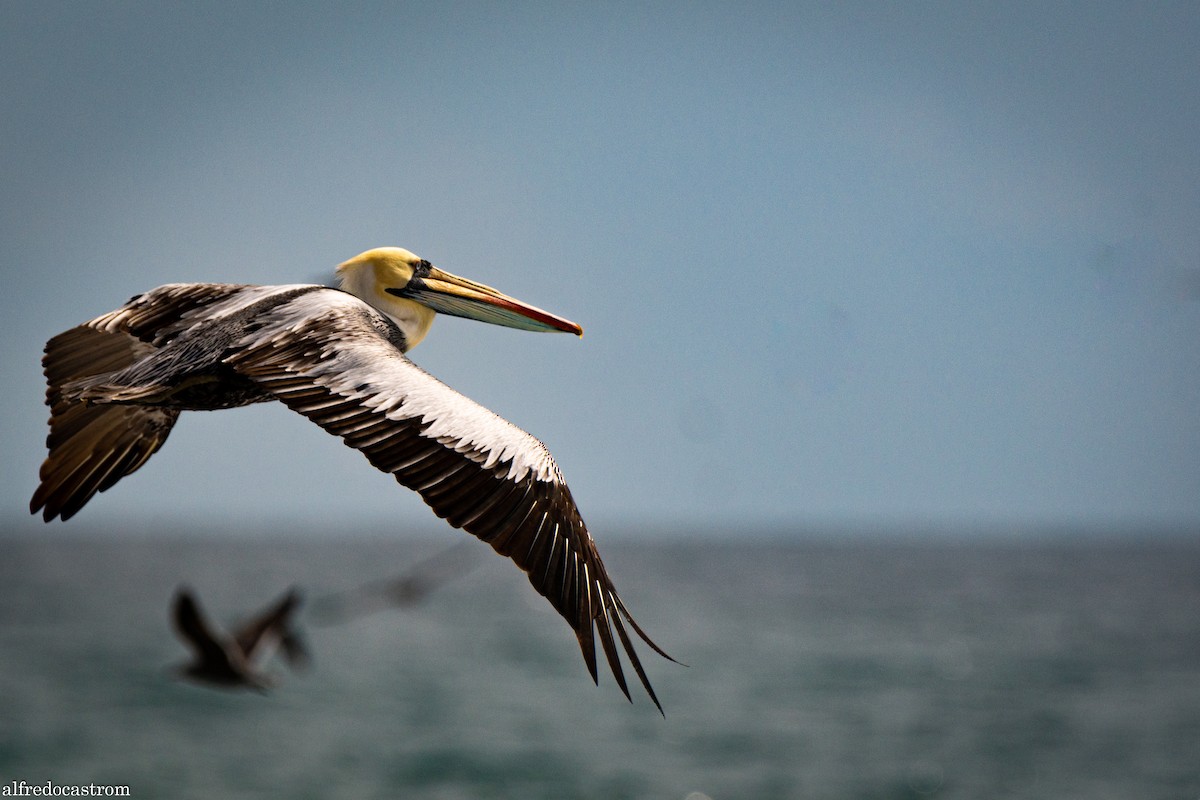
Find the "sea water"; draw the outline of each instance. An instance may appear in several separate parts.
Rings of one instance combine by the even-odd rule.
[[[146,798],[712,798],[1100,798],[1200,799],[1200,536],[1010,537],[769,536],[602,540],[599,545],[620,592],[643,628],[686,668],[639,648],[666,715],[661,717],[627,668],[633,703],[626,702],[600,658],[600,686],[593,686],[570,630],[511,564],[454,530],[419,537],[293,537],[285,531],[210,536],[97,534],[59,527],[0,537],[0,785],[128,787],[128,796]],[[280,684],[268,693],[221,691],[180,682],[171,670],[188,656],[167,619],[170,599],[179,584],[190,585],[216,623],[225,625],[266,605],[292,584],[302,588],[310,613],[301,620],[314,662],[301,673],[273,663]],[[311,614],[322,598],[404,572],[458,538],[469,541],[468,567],[420,602],[328,625]]]

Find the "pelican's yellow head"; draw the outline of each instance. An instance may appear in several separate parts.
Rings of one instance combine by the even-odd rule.
[[[383,247],[369,250],[337,266],[341,289],[355,295],[391,318],[405,335],[409,350],[421,341],[428,332],[436,312],[532,331],[561,331],[582,335],[581,326],[507,296],[490,287],[444,272],[407,250],[395,247]]]

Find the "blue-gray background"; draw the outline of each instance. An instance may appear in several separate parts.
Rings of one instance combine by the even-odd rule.
[[[2,3],[0,7],[0,237],[4,252],[0,514],[22,520],[42,456],[45,414],[38,357],[45,338],[168,281],[324,282],[335,264],[366,248],[391,243],[583,324],[584,339],[528,334],[443,318],[413,357],[434,374],[543,439],[556,455],[592,528],[705,524],[746,529],[784,525],[1193,527],[1200,523],[1200,17],[1195,3],[611,4],[556,3]],[[330,436],[278,406],[186,417],[148,467],[87,507],[80,520],[305,521],[350,530],[368,522],[429,523],[425,507]]]
[[[0,552],[0,781],[125,783],[135,797],[676,798],[1198,798],[1200,793],[1200,8],[1194,3],[604,4],[0,3],[0,240],[3,244],[0,530]],[[414,360],[544,440],[557,456],[626,601],[650,634],[690,669],[641,653],[668,714],[664,721],[637,688],[630,707],[605,674],[593,688],[568,629],[511,565],[434,518],[419,500],[314,425],[276,405],[183,418],[163,452],[68,523],[47,528],[26,513],[46,435],[39,358],[44,339],[165,281],[324,282],[341,259],[389,243],[582,323],[582,341],[440,319]],[[167,624],[171,592],[185,581],[226,626],[296,583],[310,601],[303,622],[316,662],[265,697],[220,693],[172,682],[164,670],[186,656]],[[312,612],[322,596],[405,571],[458,540],[475,570],[418,608],[320,628]]]

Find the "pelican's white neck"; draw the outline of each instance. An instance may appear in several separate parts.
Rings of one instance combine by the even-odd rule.
[[[404,335],[406,344],[405,351],[410,350],[425,338],[436,314],[433,310],[415,301],[390,294],[385,291],[388,287],[401,288],[407,283],[408,277],[395,274],[396,270],[372,261],[361,263],[346,263],[339,268],[340,288],[364,301],[391,319],[400,329]]]

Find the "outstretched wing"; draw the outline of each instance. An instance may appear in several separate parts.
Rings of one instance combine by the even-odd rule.
[[[31,513],[42,511],[45,522],[60,517],[65,521],[79,511],[97,492],[104,491],[145,463],[164,443],[178,417],[178,410],[135,405],[90,405],[64,396],[63,385],[99,379],[126,368],[153,352],[157,345],[191,324],[191,317],[211,303],[240,293],[248,287],[226,284],[169,284],[137,296],[118,309],[50,338],[42,362],[47,383],[46,402],[51,411],[47,441],[48,455],[39,472],[40,483],[30,502]]]
[[[30,513],[42,511],[45,522],[60,516],[65,522],[82,508],[97,492],[104,491],[141,466],[165,441],[180,413],[176,410],[144,406],[90,405],[63,397],[63,384],[124,369],[153,348],[124,332],[108,332],[81,325],[56,336],[47,343],[43,362],[47,383],[46,401],[51,413],[46,443],[48,454],[39,471],[40,483],[30,501]]]
[[[258,616],[246,622],[235,632],[234,637],[247,662],[251,662],[263,647],[273,641],[280,645],[289,664],[294,667],[306,664],[309,659],[308,651],[293,625],[293,618],[300,607],[301,599],[299,591],[293,588]]]
[[[613,631],[648,695],[662,710],[625,628],[626,622],[653,650],[670,659],[638,626],[619,597],[554,460],[540,441],[433,378],[406,358],[393,343],[390,323],[371,307],[348,294],[330,291],[303,295],[266,311],[254,331],[244,336],[225,361],[238,372],[364,454],[373,465],[419,493],[437,515],[485,541],[527,573],[531,583],[573,627],[593,681],[597,678],[594,637],[598,636],[617,684],[629,696]]]
[[[229,653],[221,645],[214,633],[207,624],[192,592],[187,587],[181,587],[177,590],[172,606],[172,621],[176,630],[195,652],[199,659],[206,664],[218,665],[227,669],[232,669]]]

